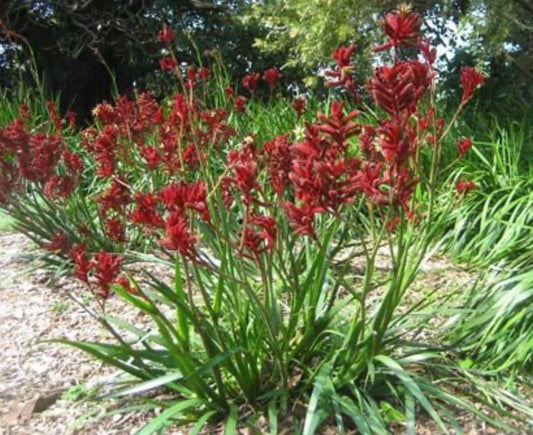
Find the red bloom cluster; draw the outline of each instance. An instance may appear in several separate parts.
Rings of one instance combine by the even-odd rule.
[[[21,106],[20,117],[0,130],[0,186],[3,190],[0,194],[0,200],[7,201],[11,192],[21,190],[25,183],[29,182],[38,184],[45,195],[50,199],[63,198],[70,196],[78,184],[83,170],[83,165],[79,155],[69,150],[63,140],[61,126],[63,121],[57,114],[54,103],[49,103],[48,107],[52,124],[53,130],[50,134],[39,130],[31,134],[27,126],[31,121],[31,114],[27,106]]]
[[[259,169],[257,152],[255,148],[246,143],[241,151],[232,150],[229,154],[228,159],[228,168],[231,169],[232,176],[226,176],[226,188],[233,186],[239,190],[245,205],[248,206],[254,202],[259,202],[256,193],[262,191],[257,178]]]
[[[180,212],[176,211],[177,212],[171,212],[165,222],[165,236],[161,241],[161,246],[167,249],[179,251],[182,255],[194,258],[195,256],[195,245],[197,241],[197,237],[189,230],[187,221],[184,215]]]
[[[160,245],[169,250],[175,250],[196,261],[197,257],[195,245],[198,239],[193,230],[193,220],[189,213],[195,213],[205,222],[210,223],[210,217],[207,202],[207,191],[204,182],[196,182],[194,183],[173,183],[163,188],[158,194],[146,193],[137,193],[135,199],[136,206],[131,215],[131,220],[135,223],[146,228],[151,231],[157,231],[160,235]]]
[[[468,138],[464,138],[457,143],[457,148],[459,153],[459,157],[464,157],[468,151],[472,146],[472,140]]]
[[[247,102],[246,98],[242,96],[238,96],[235,100],[234,106],[236,113],[241,114],[245,112],[246,110]]]
[[[357,192],[362,191],[358,178],[361,162],[358,158],[348,156],[349,139],[360,133],[360,126],[353,121],[358,115],[359,111],[353,111],[346,115],[343,112],[343,102],[333,101],[329,116],[319,112],[320,124],[308,125],[305,142],[287,145],[285,138],[281,137],[265,146],[267,166],[271,182],[279,196],[286,187],[292,187],[298,203],[285,202],[284,206],[291,226],[298,234],[314,236],[313,224],[313,217],[318,213],[336,213],[341,205],[353,201]]]
[[[368,90],[377,104],[384,110],[392,115],[397,115],[406,110],[412,113],[416,108],[417,103],[425,93],[434,78],[434,73],[429,65],[412,60],[413,61],[399,62],[390,67],[381,67],[376,70],[373,78],[371,78],[367,85]]]
[[[164,223],[163,218],[158,209],[158,202],[154,194],[138,192],[135,196],[135,202],[136,206],[131,215],[131,219],[134,223],[154,229],[163,227]]]
[[[62,254],[67,254],[71,247],[71,242],[69,236],[63,232],[59,232],[55,234],[54,238],[47,243],[43,244],[42,247],[47,250],[52,251],[58,252]]]
[[[125,227],[121,219],[116,217],[114,218],[110,218],[105,221],[105,227],[106,233],[110,240],[117,243],[124,243],[126,240],[126,236]]]
[[[273,250],[277,237],[277,222],[273,217],[267,216],[250,216],[249,221],[251,225],[245,228],[243,239],[244,246],[257,257],[264,252]]]
[[[263,147],[263,153],[266,159],[266,164],[270,182],[276,194],[281,195],[290,184],[289,174],[292,169],[292,163],[291,148],[288,139],[288,135],[283,135],[265,143]]]
[[[477,184],[472,180],[458,180],[456,184],[456,189],[459,194],[464,194],[468,192],[477,188]]]
[[[463,67],[461,70],[461,84],[463,91],[462,99],[461,100],[462,104],[466,103],[472,98],[475,91],[477,89],[484,83],[485,79],[483,75],[473,67]]]
[[[120,272],[120,266],[122,259],[120,256],[102,251],[101,251],[96,254],[93,262],[94,272],[94,276],[101,292],[103,297],[106,298],[109,294],[110,286],[118,276]]]
[[[390,232],[406,218],[415,219],[414,191],[421,177],[422,147],[429,145],[437,151],[444,131],[444,122],[423,104],[427,92],[433,88],[435,51],[420,35],[420,17],[404,7],[385,16],[383,28],[389,40],[375,50],[394,49],[394,63],[377,68],[365,87],[356,83],[352,61],[356,45],[340,46],[333,54],[337,69],[327,72],[328,86],[340,86],[357,98],[359,88],[367,90],[379,109],[377,125],[361,124],[358,110],[345,110],[345,104],[336,100],[294,139],[290,132],[259,144],[253,132],[237,142],[230,114],[246,112],[247,99],[226,88],[225,108],[209,106],[197,96],[210,75],[210,69],[190,67],[184,75],[173,56],[161,60],[162,69],[173,69],[182,86],[181,92],[160,105],[150,93],[144,93],[135,99],[120,97],[114,104],[102,103],[94,109],[96,125],[82,132],[82,143],[103,188],[95,197],[101,225],[99,233],[122,248],[132,233],[141,231],[167,254],[177,253],[194,262],[209,261],[201,254],[202,240],[200,231],[209,227],[210,236],[219,235],[241,256],[256,262],[275,252],[281,226],[277,221],[280,211],[296,234],[317,238],[315,224],[324,214],[337,218],[347,205],[359,200],[370,205]],[[31,115],[26,107],[22,107],[19,119],[0,131],[0,188],[19,185],[21,179],[39,185],[49,198],[66,197],[76,188],[83,169],[82,157],[66,147],[61,136],[62,121],[53,105],[48,105],[53,128],[30,134],[26,126]],[[114,282],[130,291],[136,291],[125,277],[120,276],[121,257],[92,247],[92,255],[84,245],[71,245],[78,240],[89,242],[93,227],[83,224],[79,226],[80,237],[70,237],[62,232],[48,238],[45,248],[58,253],[69,253],[75,265],[75,275],[105,298]],[[281,78],[278,68],[271,68],[261,73],[250,73],[242,79],[242,87],[253,93],[262,78],[272,91]],[[463,104],[471,98],[475,89],[483,82],[483,77],[473,69],[464,68],[462,76]],[[160,41],[170,46],[176,35],[166,27],[157,35]],[[306,111],[306,99],[298,96],[291,105],[299,117]],[[476,187],[474,181],[459,181],[455,187],[462,194]],[[473,144],[466,138],[456,145],[462,157]],[[213,226],[223,214],[233,220],[222,230]],[[413,49],[400,54],[400,48]],[[222,203],[226,210],[216,209]]]
[[[300,96],[300,97],[295,98],[292,103],[292,106],[298,117],[302,116],[304,114],[306,107],[306,100],[305,98]]]
[[[93,258],[89,259],[89,256],[84,245],[76,245],[70,250],[70,255],[75,265],[75,269],[74,273],[77,278],[88,284],[95,293],[105,299],[109,298],[111,285],[115,283],[120,273],[120,269],[122,258],[118,255],[102,251],[98,252]]]
[[[336,62],[336,70],[327,70],[325,75],[331,79],[326,82],[326,86],[331,87],[342,87],[355,97],[357,94],[357,85],[354,79],[353,72],[354,68],[351,63],[351,59],[357,47],[354,43],[350,45],[338,47],[333,53],[333,57]]]
[[[264,80],[268,83],[271,89],[274,88],[281,78],[281,75],[277,67],[272,67],[264,72],[263,75]]]
[[[261,79],[261,74],[256,72],[252,72],[243,76],[241,83],[242,87],[249,91],[250,93],[254,93],[259,83],[260,77]],[[273,67],[268,69],[263,72],[262,77],[264,81],[268,84],[271,90],[277,85],[281,78],[281,73],[277,67]]]
[[[191,184],[179,183],[175,183],[163,188],[159,196],[161,202],[167,211],[172,212],[177,211],[182,212],[188,209],[196,211],[205,222],[209,222],[210,220],[209,211],[207,205],[207,193],[205,184],[202,182],[196,182]]]
[[[251,73],[244,76],[241,82],[241,85],[246,89],[251,92],[253,92],[256,88],[258,84],[260,78],[260,74],[258,73]]]
[[[111,210],[124,217],[125,213],[125,207],[132,202],[132,199],[127,185],[122,181],[118,179],[113,179],[110,185],[105,192],[100,195],[97,200],[100,206],[101,213],[104,217],[108,217],[108,211]]]
[[[421,30],[422,21],[419,15],[411,11],[408,6],[402,5],[398,10],[387,14],[383,20],[382,29],[389,39],[387,42],[375,48],[374,51],[379,51],[386,50],[393,47],[397,48],[402,46],[415,47],[417,46],[417,42],[421,35],[420,28]]]
[[[158,32],[157,37],[159,41],[168,45],[173,42],[175,38],[175,34],[169,26],[165,25],[163,29]]]
[[[117,176],[121,179],[128,179],[126,173],[138,164],[138,156],[146,163],[147,169],[164,171],[170,173],[184,171],[188,167],[195,168],[209,148],[223,144],[235,135],[234,129],[229,125],[227,112],[223,109],[209,110],[202,110],[193,92],[190,96],[179,93],[174,96],[170,111],[164,110],[150,93],[143,93],[134,101],[122,96],[114,106],[106,103],[100,104],[94,111],[95,118],[102,124],[100,133],[91,127],[83,132],[83,144],[97,162],[98,175],[103,178],[110,178]],[[195,87],[197,79],[203,80],[208,78],[209,72],[207,68],[201,68],[197,71],[192,68],[188,82],[191,89]]]
[[[420,147],[426,143],[435,145],[443,130],[443,121],[435,118],[434,113],[431,109],[421,112],[419,104],[432,86],[435,76],[433,65],[436,56],[428,41],[423,41],[420,34],[421,21],[418,15],[403,7],[385,16],[384,30],[389,39],[387,43],[378,47],[377,51],[392,48],[407,47],[418,49],[423,61],[416,59],[400,61],[396,55],[393,65],[378,67],[366,87],[376,104],[387,113],[376,126],[358,124],[355,120],[359,112],[343,113],[343,103],[337,102],[332,103],[329,115],[318,114],[319,124],[307,125],[306,141],[299,143],[289,144],[284,136],[265,144],[266,165],[272,187],[280,197],[288,189],[293,190],[296,201],[289,201],[284,204],[291,227],[299,234],[314,236],[313,218],[318,214],[327,213],[337,214],[342,205],[353,201],[357,195],[365,195],[376,207],[392,207],[390,230],[394,229],[401,210],[409,218],[414,218],[411,202],[412,195],[419,180],[416,174],[416,161]],[[329,86],[342,86],[355,93],[355,84],[351,59],[355,49],[354,45],[340,47],[333,53],[338,69],[327,73]],[[357,137],[363,161],[354,157],[350,150],[353,137]],[[437,133],[436,137],[429,134],[429,125],[434,126]]]
[[[173,71],[177,68],[177,63],[174,57],[170,56],[165,56],[167,57],[161,57],[159,60],[159,65],[162,71]]]

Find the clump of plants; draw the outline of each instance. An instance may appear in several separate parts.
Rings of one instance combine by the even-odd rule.
[[[284,423],[309,435],[326,421],[342,431],[354,426],[362,433],[386,433],[390,420],[403,419],[412,434],[417,412],[427,413],[444,432],[454,421],[450,407],[464,407],[481,416],[458,388],[465,379],[454,365],[440,386],[431,381],[447,357],[405,340],[406,319],[414,308],[397,312],[435,236],[437,187],[439,182],[442,143],[449,130],[436,108],[435,51],[421,33],[422,18],[405,6],[384,16],[383,27],[387,40],[374,51],[390,53],[391,63],[376,68],[373,77],[363,86],[357,83],[353,57],[356,46],[341,46],[333,53],[337,67],[328,73],[328,85],[346,90],[344,101],[333,100],[310,121],[304,122],[305,99],[294,100],[298,128],[260,143],[254,131],[237,131],[237,117],[246,116],[247,104],[262,79],[273,94],[281,73],[275,68],[246,76],[241,85],[248,98],[227,87],[214,106],[207,95],[215,79],[207,67],[183,69],[173,53],[174,32],[165,27],[158,36],[168,52],[161,61],[162,69],[175,75],[180,90],[163,105],[146,93],[133,100],[123,97],[114,104],[102,103],[94,109],[96,125],[83,131],[79,156],[61,142],[59,117],[48,133],[26,131],[25,115],[0,132],[0,157],[6,209],[29,195],[36,195],[35,204],[60,209],[63,201],[83,201],[88,211],[78,220],[68,220],[44,247],[71,261],[75,276],[104,301],[114,293],[152,318],[155,328],[149,333],[105,316],[105,302],[99,319],[117,341],[106,343],[69,342],[132,376],[131,386],[116,391],[117,396],[145,392],[163,386],[175,394],[173,399],[147,401],[147,406],[165,409],[139,433],[151,433],[172,422],[187,424],[195,434],[207,423],[225,422],[227,433],[235,433],[238,423],[258,428],[260,415],[267,415],[271,433]],[[147,272],[143,283],[123,265],[125,247],[146,252],[173,267],[172,286]],[[456,117],[483,82],[483,76],[471,67],[462,72],[463,97]],[[385,249],[390,260],[384,283],[378,283],[376,258]],[[461,196],[476,186],[472,180],[461,180],[456,187]],[[364,113],[366,93],[377,107]],[[354,274],[354,261],[363,263],[363,275]],[[461,142],[460,153],[467,152],[469,141]],[[31,235],[41,235],[28,225]],[[507,398],[507,406],[519,403]]]

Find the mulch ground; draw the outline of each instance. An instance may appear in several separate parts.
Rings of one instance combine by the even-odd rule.
[[[114,369],[104,366],[80,351],[67,346],[45,342],[53,338],[67,338],[73,340],[102,340],[108,338],[107,332],[68,297],[66,292],[71,292],[79,298],[88,298],[86,290],[73,280],[62,279],[55,285],[50,285],[50,273],[33,265],[25,255],[34,249],[31,242],[19,234],[0,235],[0,434],[125,434],[134,433],[145,424],[149,415],[139,412],[103,418],[114,404],[84,400],[91,392],[115,379],[118,374]],[[131,307],[125,304],[118,298],[110,298],[106,309],[109,315],[117,314],[137,326],[144,327],[147,320]]]

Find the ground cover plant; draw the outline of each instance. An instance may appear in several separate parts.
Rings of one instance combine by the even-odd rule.
[[[414,433],[417,416],[429,416],[443,433],[458,427],[453,411],[461,407],[508,431],[532,412],[519,397],[491,386],[484,373],[459,366],[452,349],[408,338],[432,316],[423,302],[404,308],[403,302],[427,254],[447,224],[451,209],[477,188],[473,177],[444,177],[450,168],[442,162],[443,147],[456,121],[485,79],[475,68],[465,67],[461,75],[462,99],[456,111],[447,121],[438,113],[434,48],[421,32],[421,18],[404,5],[384,18],[385,41],[374,49],[381,63],[365,85],[358,83],[353,57],[356,45],[340,46],[334,53],[336,67],[326,73],[328,87],[339,88],[343,96],[321,105],[316,115],[305,96],[297,97],[290,105],[275,96],[281,74],[277,67],[246,75],[239,87],[231,87],[219,66],[183,68],[174,54],[174,32],[166,26],[157,36],[167,53],[161,60],[161,68],[176,79],[178,92],[161,103],[147,92],[134,99],[122,97],[94,108],[95,124],[74,135],[74,119],[63,120],[51,102],[42,124],[29,107],[21,104],[19,117],[0,131],[2,204],[18,229],[46,248],[48,264],[72,272],[96,296],[97,308],[85,307],[112,335],[114,342],[64,342],[91,354],[127,374],[112,396],[148,395],[142,407],[165,409],[139,432],[152,433],[176,422],[196,434],[207,424],[223,423],[227,433],[235,433],[240,424],[262,431],[260,416],[266,416],[271,434],[288,424],[294,432],[315,433],[324,422],[343,432],[354,428],[363,433],[387,433],[392,420],[404,421],[408,433]],[[108,297],[121,297],[153,320],[154,328],[148,332],[106,315],[105,306]],[[162,279],[148,270],[136,274],[127,266],[145,259],[162,263],[173,272]],[[463,136],[456,141],[458,159],[471,152],[472,140]],[[481,412],[472,402],[473,397],[492,411],[506,414],[508,422]],[[162,386],[173,394],[164,400],[150,400],[149,393]],[[389,265],[385,273],[377,268],[376,257],[386,251]],[[277,124],[264,121],[269,110],[282,111]],[[257,102],[260,85],[267,90],[266,110]]]
[[[504,127],[496,120],[491,121],[488,138],[475,144],[474,151],[453,176],[468,174],[477,180],[481,188],[460,203],[449,219],[454,224],[442,240],[444,248],[465,265],[484,268],[486,272],[476,287],[469,294],[464,306],[465,311],[459,315],[452,331],[453,338],[461,343],[475,363],[499,372],[506,377],[511,370],[518,377],[530,368],[531,332],[530,310],[531,264],[530,246],[532,238],[531,193],[531,136],[526,127],[528,118],[527,114],[522,122],[510,122]]]

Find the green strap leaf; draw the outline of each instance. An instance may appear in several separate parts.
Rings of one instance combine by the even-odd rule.
[[[112,393],[109,397],[117,397],[141,393],[147,391],[163,386],[172,382],[183,378],[183,375],[180,373],[170,373],[157,378],[152,379],[148,381],[142,382],[135,385]]]
[[[136,435],[149,435],[155,432],[165,426],[169,424],[171,419],[175,419],[184,411],[188,409],[203,404],[202,400],[194,398],[185,400],[179,402],[167,409],[158,416],[152,420],[142,428],[138,431]]]
[[[230,408],[230,412],[227,419],[225,431],[225,435],[236,435],[237,433],[238,415],[238,409],[236,405],[231,405]]]

